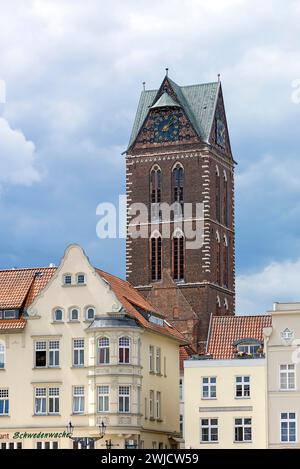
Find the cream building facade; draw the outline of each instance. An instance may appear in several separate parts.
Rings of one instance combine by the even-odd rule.
[[[67,249],[58,268],[5,271],[0,272],[0,448],[76,448],[85,445],[83,438],[90,437],[89,447],[104,448],[174,448],[179,435],[179,346],[185,343],[183,337],[164,320],[157,311],[126,282],[94,268],[79,246],[73,245]],[[72,441],[66,428],[71,420],[74,429]],[[106,430],[104,438],[98,440],[99,428],[104,425]]]
[[[267,448],[267,420],[266,361],[263,346],[263,328],[271,324],[270,316],[238,316],[234,317],[215,317],[211,319],[210,332],[208,339],[206,356],[199,359],[191,359],[184,362],[184,426],[185,448],[199,449],[236,449],[247,448],[252,449]]]
[[[300,374],[299,370],[300,352],[300,303],[275,303],[272,313],[272,326],[264,329],[266,347],[267,367],[268,411],[268,447],[272,449],[289,448],[300,448],[300,438],[299,434],[300,418]]]

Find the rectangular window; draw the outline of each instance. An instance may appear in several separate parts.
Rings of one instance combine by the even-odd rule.
[[[22,443],[20,442],[6,442],[4,443],[0,443],[0,449],[4,450],[21,449],[22,449]]]
[[[0,389],[0,416],[10,415],[9,414],[9,390],[7,389]]]
[[[37,442],[36,443],[36,449],[47,449],[45,450],[54,449],[58,449],[58,442],[54,441],[39,441]]]
[[[296,380],[295,365],[293,364],[282,364],[284,365],[280,365],[280,389],[283,390],[295,390],[296,388]]]
[[[184,393],[183,384],[183,379],[180,379],[179,384],[179,400],[182,402],[184,398],[183,397],[183,391]]]
[[[98,364],[109,364],[110,360],[110,353],[109,338],[105,337],[101,337],[103,338],[98,339]]]
[[[281,413],[281,441],[282,443],[286,442],[295,443],[296,441],[296,413]]]
[[[150,372],[154,372],[154,346],[151,346],[150,344],[149,351],[149,360],[150,368]]]
[[[156,349],[156,372],[157,374],[161,374],[161,350],[158,346]]]
[[[75,367],[79,367],[84,366],[84,339],[74,339],[73,344],[73,366]]]
[[[216,397],[216,377],[203,377],[202,380],[202,398],[205,399],[215,399]]]
[[[238,398],[249,398],[250,396],[250,377],[248,376],[237,376],[235,379],[235,397]]]
[[[152,418],[153,420],[154,416],[154,391],[152,390],[150,390],[149,399],[149,413],[150,419]]]
[[[130,412],[130,388],[127,386],[120,386],[119,389],[119,412],[122,413],[126,413]]]
[[[35,391],[35,414],[38,415],[45,415],[47,412],[47,388],[36,388]]]
[[[180,414],[180,434],[182,438],[183,434],[183,429],[184,423],[183,416],[184,415]]]
[[[35,344],[35,367],[46,367],[47,365],[47,342],[45,341],[37,341]]]
[[[218,419],[216,418],[210,418],[206,419],[201,419],[201,441],[204,442],[217,442],[218,440]]]
[[[4,369],[5,367],[5,346],[4,344],[0,342],[0,369]]]
[[[239,419],[235,419],[235,442],[251,442],[252,440],[252,419],[250,418],[237,418]]]
[[[48,393],[49,404],[49,408],[48,410],[49,414],[59,414],[59,388],[49,388]]]
[[[73,388],[73,413],[76,414],[80,414],[84,413],[85,401],[84,390],[84,386],[76,386],[74,387]]]
[[[98,389],[98,412],[109,412],[109,386],[99,386]]]
[[[158,392],[156,394],[156,417],[159,421],[161,418],[161,394],[162,393]]]
[[[59,365],[59,341],[49,341],[49,367],[58,367]]]

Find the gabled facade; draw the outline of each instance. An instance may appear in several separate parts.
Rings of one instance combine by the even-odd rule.
[[[185,335],[194,348],[203,352],[207,335],[210,315],[234,315],[235,305],[234,190],[234,161],[232,155],[221,84],[217,82],[190,86],[179,86],[166,75],[158,90],[144,90],[141,95],[126,156],[128,211],[128,233],[126,257],[127,279]],[[186,233],[178,228],[178,217],[174,214],[165,215],[160,211],[155,219],[150,215],[155,205],[166,204],[170,205],[178,203],[183,211],[181,221],[190,223],[194,230],[198,221],[203,223],[201,234],[203,245],[194,249],[189,249]],[[148,208],[148,217],[143,227],[148,232],[146,237],[132,237],[132,231],[135,227],[135,218],[130,209],[131,204],[141,203]],[[163,236],[163,230],[167,223],[170,227],[170,236]],[[193,205],[193,215],[188,215],[185,204]],[[203,209],[200,216],[196,212],[196,206],[202,204]]]
[[[181,334],[165,322],[159,313],[127,282],[94,268],[78,245],[72,245],[67,250],[58,268],[11,271],[1,271],[0,309],[3,313],[0,324],[0,447],[45,448],[62,448],[81,447],[80,439],[84,437],[95,438],[99,436],[98,426],[104,423],[106,427],[105,437],[93,443],[98,449],[106,448],[106,441],[115,448],[134,447],[173,447],[179,434],[179,346],[185,342]],[[74,427],[74,441],[68,438],[66,427],[70,421]],[[9,314],[4,312],[17,310],[15,319],[8,319]]]

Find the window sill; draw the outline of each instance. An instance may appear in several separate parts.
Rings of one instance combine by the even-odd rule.
[[[47,366],[49,367],[33,367],[32,370],[53,370],[51,369],[56,370],[61,370],[61,367],[59,366],[55,367],[51,367]]]
[[[79,417],[83,416],[87,416],[89,414],[87,414],[83,412],[84,413],[78,413],[80,412],[76,413],[76,411],[74,414],[74,412],[70,415],[75,417],[79,416]]]
[[[82,322],[79,320],[70,320],[66,322],[69,324],[78,323]]]
[[[216,396],[215,398],[211,397],[202,397],[201,400],[203,400],[208,401],[206,400],[210,401],[213,400],[217,400]]]
[[[84,365],[74,365],[69,368],[73,369],[84,369],[87,367]]]
[[[241,397],[237,397],[236,395],[235,399],[238,400],[247,400],[251,399],[251,396]]]
[[[251,441],[233,441],[234,444],[249,444],[253,443],[252,439]]]
[[[65,321],[52,321],[51,323],[52,325],[65,324]]]
[[[59,417],[62,415],[59,413],[55,414],[51,414],[47,413],[49,414],[33,414],[32,417]]]
[[[290,393],[288,392],[293,393],[297,392],[297,389],[279,389],[279,392]]]
[[[87,283],[80,283],[64,284],[63,282],[62,287],[67,288],[82,287],[87,286]]]
[[[204,445],[206,444],[211,445],[215,444],[219,444],[219,441],[200,441],[200,444]]]

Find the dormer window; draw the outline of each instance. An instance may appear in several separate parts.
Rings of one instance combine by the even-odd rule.
[[[86,315],[86,319],[89,321],[93,321],[95,317],[95,309],[91,307],[89,307],[88,309],[87,307]]]
[[[244,358],[259,358],[263,357],[263,342],[256,339],[253,339],[250,338],[246,339],[241,339],[232,344],[236,347],[237,357]]]
[[[62,322],[63,320],[63,311],[59,308],[54,311],[54,322]]]
[[[85,274],[77,274],[77,284],[80,285],[84,285],[86,282],[85,278]]]
[[[72,283],[72,275],[70,274],[65,274],[64,277],[64,285],[71,285]]]
[[[0,319],[17,319],[19,316],[19,311],[17,310],[3,310],[5,311],[0,311]]]

